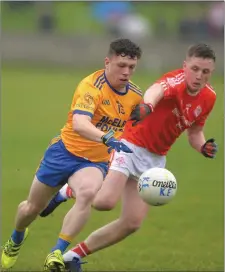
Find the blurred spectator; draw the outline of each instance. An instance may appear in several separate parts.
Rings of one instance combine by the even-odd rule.
[[[178,29],[179,37],[182,40],[188,40],[186,41],[193,40],[201,40],[208,39],[209,35],[209,28],[206,16],[205,17],[204,9],[199,9],[201,10],[195,9],[195,10],[190,6],[189,5],[190,11],[187,10],[187,14],[185,18],[184,16],[180,22]]]
[[[95,19],[104,25],[109,33],[116,37],[125,36],[129,38],[136,38],[138,39],[150,34],[150,29],[148,21],[143,16],[136,13],[133,6],[131,2],[127,1],[126,2],[120,1],[105,1],[101,2],[92,2],[92,11]]]
[[[7,3],[9,7],[13,10],[18,10],[18,9],[33,5],[34,3],[34,1],[10,1]]]
[[[48,32],[46,33],[52,32],[55,28],[55,21],[54,10],[53,8],[54,2],[50,1],[36,1],[35,3],[36,9],[38,16],[38,29],[42,32]]]
[[[211,4],[208,14],[208,22],[210,29],[210,34],[214,37],[221,37],[222,39],[224,32],[224,2],[216,2]]]

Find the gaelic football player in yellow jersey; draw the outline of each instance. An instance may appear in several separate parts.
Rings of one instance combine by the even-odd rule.
[[[129,80],[135,70],[138,60],[141,56],[141,49],[135,44],[127,39],[120,39],[111,43],[107,57],[105,59],[105,69],[96,72],[88,76],[81,81],[77,87],[73,98],[67,121],[59,136],[53,139],[46,151],[34,178],[29,195],[27,200],[19,204],[16,219],[15,228],[10,238],[3,247],[1,262],[2,268],[7,269],[13,267],[16,262],[21,247],[28,234],[28,227],[36,218],[41,211],[45,208],[56,192],[67,182],[76,196],[76,202],[65,217],[62,228],[55,246],[52,249],[45,262],[44,267],[45,271],[64,271],[65,265],[63,261],[62,254],[66,249],[74,237],[81,231],[88,219],[91,209],[91,204],[96,194],[101,186],[108,169],[109,154],[112,149],[129,153],[133,152],[126,145],[118,140],[123,131],[125,124],[129,117],[131,112],[136,105],[140,103],[142,96],[140,89]]]

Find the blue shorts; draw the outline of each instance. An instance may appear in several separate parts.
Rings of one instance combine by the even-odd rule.
[[[84,158],[76,156],[69,152],[65,147],[61,139],[53,144],[49,146],[45,153],[43,158],[37,170],[36,175],[39,181],[43,183],[52,187],[56,187],[57,186],[66,184],[70,176],[71,176],[80,169],[88,167],[94,167],[99,168],[102,172],[104,177],[106,176],[108,169],[108,163],[104,162],[92,162]]]

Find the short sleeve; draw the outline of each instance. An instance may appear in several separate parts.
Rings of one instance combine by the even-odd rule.
[[[202,126],[202,128],[205,124],[207,118],[209,114],[210,113],[203,115],[199,118],[200,119],[196,121],[195,124],[195,125],[200,126]]]
[[[71,107],[73,114],[81,114],[90,116],[92,118],[97,107],[99,103],[100,97],[100,91],[93,86],[87,82],[81,82],[77,88],[75,92],[74,100]]]
[[[164,97],[167,98],[173,97],[176,93],[176,90],[174,80],[173,78],[165,77],[164,77],[160,79],[155,83],[158,83],[163,87],[164,91]]]

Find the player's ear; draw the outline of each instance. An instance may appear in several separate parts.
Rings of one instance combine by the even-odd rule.
[[[183,64],[183,69],[187,68],[186,67],[186,61],[184,61]]]
[[[106,69],[109,64],[109,62],[110,62],[108,57],[105,57],[105,68],[106,66]]]
[[[214,62],[212,68],[211,73],[213,73],[215,69],[215,64]]]

